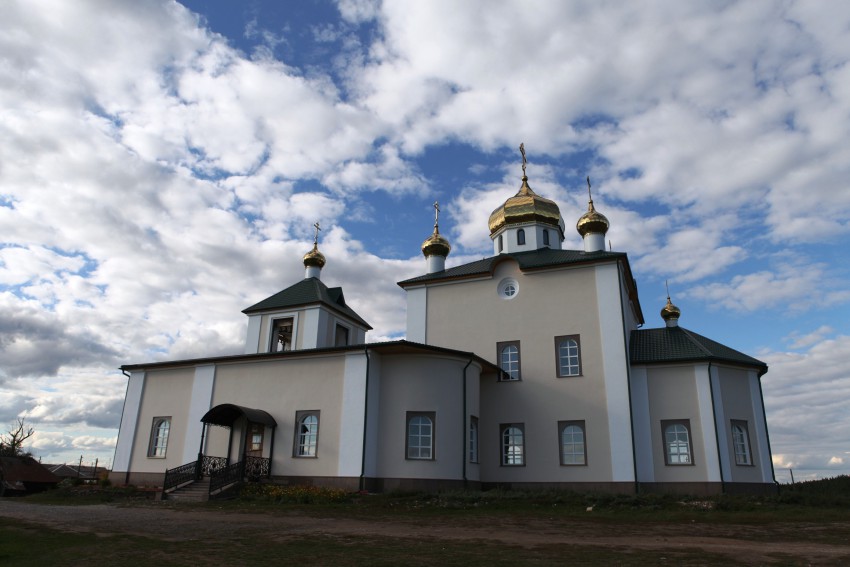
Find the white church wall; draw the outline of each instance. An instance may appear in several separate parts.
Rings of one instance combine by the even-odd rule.
[[[135,371],[130,373],[125,398],[112,470],[118,472],[125,472],[130,470],[134,444],[137,435],[139,415],[145,380],[145,371]]]
[[[647,377],[647,369],[643,367],[632,367],[630,375],[630,385],[633,433],[634,433],[634,448],[636,463],[637,481],[646,483],[655,481],[652,436],[652,424]]]
[[[188,409],[187,424],[184,437],[183,463],[188,463],[196,460],[200,447],[202,432],[202,427],[193,427],[192,424],[200,424],[202,418],[211,407],[212,396],[215,380],[215,365],[209,364],[195,367],[190,398],[190,404]]]
[[[743,369],[728,367],[719,367],[720,396],[725,410],[725,419],[723,425],[726,441],[723,449],[730,462],[731,476],[728,480],[735,482],[773,482],[769,460],[763,457],[768,453],[762,415],[756,413],[754,406],[760,405],[761,399],[757,391],[755,401],[752,390],[752,384],[758,382],[754,372]],[[731,433],[731,420],[737,420],[746,422],[753,465],[736,465],[735,460],[734,448]],[[764,461],[768,463],[768,475],[764,475]]]

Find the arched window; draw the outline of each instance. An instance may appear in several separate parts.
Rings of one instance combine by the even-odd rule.
[[[561,465],[586,465],[586,452],[584,422],[560,422],[561,456]]]
[[[510,424],[502,426],[502,466],[515,466],[524,465],[524,426],[521,424]]]
[[[579,342],[579,335],[571,335],[556,337],[555,341],[557,352],[557,368],[559,377],[577,376],[581,375],[581,364]]]
[[[662,421],[662,426],[664,434],[664,441],[666,465],[692,465],[689,425],[689,420],[678,420],[676,421]]]
[[[434,438],[434,420],[435,414],[431,412],[424,413],[420,412],[408,412],[407,419],[407,459],[417,459],[430,460],[434,458],[433,446]]]
[[[752,460],[746,423],[741,421],[733,421],[732,428],[732,434],[735,457],[735,461],[737,465],[752,465]]]
[[[499,235],[498,238],[498,252],[500,252],[500,254],[503,250],[503,235]]]
[[[153,421],[148,457],[165,458],[170,428],[170,417],[156,417]]]
[[[511,341],[513,342],[498,343],[499,364],[504,373],[503,380],[520,380],[520,354],[518,341]]]
[[[549,231],[545,229],[543,231],[543,243],[545,246],[549,246],[550,242]]]
[[[517,244],[520,245],[525,245],[526,242],[525,233],[524,229],[520,228],[517,232]]]
[[[296,413],[296,422],[297,426],[295,452],[295,457],[317,457],[318,432],[319,426],[319,413],[315,411],[300,411]]]

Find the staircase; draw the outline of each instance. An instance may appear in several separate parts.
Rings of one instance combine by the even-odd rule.
[[[193,502],[201,502],[209,500],[209,490],[210,480],[208,476],[201,479],[174,490],[164,495],[164,498],[169,500]]]

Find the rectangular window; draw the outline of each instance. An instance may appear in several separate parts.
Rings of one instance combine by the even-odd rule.
[[[319,410],[311,410],[307,411],[297,411],[295,419],[295,435],[293,457],[317,457],[318,436],[320,412]]]
[[[587,464],[585,434],[585,421],[558,421],[558,429],[561,465],[567,466]]]
[[[742,420],[731,420],[731,426],[734,452],[736,465],[749,466],[753,465],[749,439],[747,422]]]
[[[280,352],[292,350],[293,332],[293,318],[273,319],[272,328],[270,350],[272,352]]]
[[[435,412],[407,412],[406,458],[416,460],[434,460],[435,421]]]
[[[478,450],[478,435],[479,427],[478,418],[474,416],[470,416],[469,441],[468,449],[469,453],[468,457],[470,463],[479,463]]]
[[[501,466],[524,466],[525,462],[524,445],[524,424],[520,423],[513,423],[511,424],[502,424],[500,427],[501,449]]]
[[[543,242],[544,246],[550,246],[549,231],[545,229],[544,229],[542,235],[543,233]]]
[[[573,335],[555,336],[555,343],[557,377],[581,376],[582,372],[580,348],[580,335]]]
[[[507,381],[516,381],[521,379],[520,352],[520,341],[508,341],[497,343],[497,354],[498,364],[502,371],[500,380]]]
[[[669,466],[689,465],[693,465],[690,425],[689,420],[662,420],[661,423],[665,455],[665,464]]]
[[[263,448],[263,442],[265,425],[259,423],[249,422],[247,430],[246,447],[246,452],[255,454],[251,456],[258,456],[257,454],[261,453]]]
[[[170,429],[171,417],[154,417],[152,425],[148,456],[154,458],[165,458]]]
[[[347,346],[349,343],[349,329],[343,325],[337,324],[335,331],[335,346]]]

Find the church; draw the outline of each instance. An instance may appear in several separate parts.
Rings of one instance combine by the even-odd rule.
[[[320,278],[326,259],[319,249],[317,229],[313,247],[304,257],[305,278],[243,311],[248,318],[244,355],[123,365],[128,383],[111,476],[113,483],[158,486],[166,493],[199,483],[213,496],[246,479],[371,491],[489,488],[593,490],[626,493],[657,491],[698,494],[771,491],[775,485],[760,379],[768,371],[765,363],[678,325],[681,313],[668,297],[657,328],[647,328],[627,254],[604,250],[609,220],[595,209],[588,182],[588,208],[575,225],[583,240],[583,250],[563,250],[566,226],[556,203],[535,193],[529,185],[524,151],[520,189],[489,215],[492,256],[446,269],[451,245],[439,231],[438,206],[432,233],[423,243],[425,274],[398,283],[407,296],[406,340],[368,343],[369,324],[347,304],[341,287],[328,287]]]

